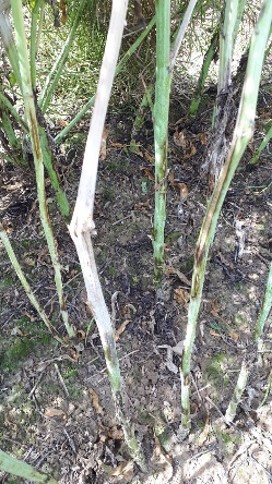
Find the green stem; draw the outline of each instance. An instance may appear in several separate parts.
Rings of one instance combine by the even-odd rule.
[[[24,24],[24,17],[22,4],[22,0],[11,0],[11,5],[19,60],[19,64],[22,82],[22,92],[24,100],[26,120],[28,125],[34,159],[38,200],[41,220],[54,270],[55,276],[55,282],[58,295],[62,318],[69,336],[74,336],[74,330],[68,322],[68,315],[65,304],[62,285],[61,270],[56,246],[48,213],[46,198],[45,188],[43,155],[39,133],[39,126],[37,120],[35,105],[32,87],[30,68],[28,57],[27,45]]]
[[[193,13],[195,7],[198,0],[190,0],[185,12],[184,13],[183,17],[182,22],[181,22],[174,39],[173,44],[171,48],[170,59],[170,72],[172,73],[176,62],[177,56],[181,46],[184,36],[186,32]]]
[[[31,16],[31,24],[30,47],[30,59],[31,73],[32,87],[35,92],[36,88],[36,57],[38,49],[40,35],[37,35],[37,31],[40,32],[40,27],[42,22],[43,16],[43,8],[40,16],[39,13],[40,9],[44,4],[44,0],[36,0]],[[40,22],[38,21],[40,17]]]
[[[16,153],[21,147],[21,145],[16,135],[15,134],[11,121],[10,117],[8,115],[4,110],[2,113],[2,127],[5,132],[7,138],[11,149],[15,151]]]
[[[237,14],[236,21],[233,34],[234,40],[235,43],[235,39],[236,40],[240,25],[244,12],[245,6],[247,2],[247,0],[239,0],[238,3]]]
[[[189,110],[189,116],[192,117],[196,116],[200,105],[205,84],[211,64],[218,50],[219,40],[219,25],[215,31],[213,36],[209,47],[204,57],[201,72],[198,81],[194,97],[191,102]]]
[[[262,351],[262,338],[263,330],[269,316],[271,310],[272,304],[272,263],[271,261],[267,282],[265,293],[263,301],[257,323],[254,336],[256,344],[256,351]],[[249,365],[244,358],[241,368],[237,383],[234,392],[233,396],[229,404],[226,412],[225,419],[227,423],[231,423],[234,419],[236,414],[237,408],[240,401],[243,393],[246,388],[249,375]],[[261,364],[261,358],[256,358]],[[268,392],[270,391],[268,381]]]
[[[235,40],[234,33],[237,32],[238,22],[238,8],[239,0],[226,0],[225,14],[223,31],[220,37],[220,60],[219,67],[218,90],[218,94],[219,96],[222,92],[226,92],[231,83],[231,69],[233,53],[234,44]]]
[[[270,310],[271,312],[272,302],[272,262],[271,262],[267,281],[265,293],[261,309],[256,326],[255,333],[255,340],[258,342],[262,335],[265,324],[269,316]]]
[[[272,123],[268,131],[264,137],[254,156],[251,158],[250,163],[251,164],[256,164],[259,159],[262,153],[270,141],[272,137]]]
[[[45,113],[50,103],[61,75],[63,68],[68,56],[72,43],[74,40],[77,28],[79,24],[81,16],[87,0],[80,0],[80,2],[75,16],[72,25],[70,32],[61,52],[55,62],[45,82],[45,84],[39,99],[38,104],[41,109]]]
[[[21,89],[22,87],[19,65],[18,60],[18,56],[16,48],[13,37],[11,24],[10,22],[9,13],[3,12],[0,15],[0,33],[2,41],[10,62],[13,72],[15,78]]]
[[[153,251],[155,271],[155,280],[157,285],[161,285],[164,268],[164,247],[165,243],[164,234],[166,218],[167,163],[168,139],[168,126],[170,95],[172,76],[177,56],[183,39],[191,18],[197,0],[190,0],[170,51],[171,19],[169,1],[158,0],[156,6],[156,25],[157,29],[156,38],[156,74],[155,93],[154,116],[155,169],[155,199],[154,218],[153,241]]]
[[[153,241],[153,250],[155,266],[155,278],[157,283],[160,284],[164,268],[164,234],[166,215],[166,193],[168,134],[169,100],[170,102],[171,75],[169,70],[170,64],[170,36],[171,32],[170,28],[171,24],[170,19],[170,0],[158,0],[156,4],[156,71],[154,114],[154,131],[155,153],[155,201],[154,218]]]
[[[236,416],[237,408],[240,402],[247,385],[249,373],[248,364],[247,366],[246,360],[243,360],[239,374],[236,386],[235,387],[232,398],[230,402],[226,411],[225,417],[225,421],[227,424],[231,424]]]
[[[83,107],[77,114],[70,122],[54,139],[55,144],[60,144],[66,137],[76,124],[81,120],[91,107],[93,107],[95,100],[95,96],[92,96],[92,97]]]
[[[119,75],[122,70],[123,70],[125,65],[130,58],[135,52],[150,32],[154,26],[156,22],[156,16],[155,14],[146,27],[135,41],[129,48],[127,51],[123,56],[119,62],[116,67],[115,76]]]
[[[28,133],[28,129],[27,125],[23,119],[20,116],[16,110],[12,105],[6,96],[0,91],[0,102],[10,113],[20,126],[26,134]]]
[[[35,308],[41,319],[48,329],[53,336],[60,342],[62,342],[57,332],[50,322],[45,312],[40,305],[33,292],[24,274],[16,256],[11,245],[9,238],[1,223],[0,224],[0,237],[7,253],[14,269],[24,289],[26,294],[34,308]]]
[[[61,187],[59,180],[58,175],[53,165],[52,160],[52,152],[48,145],[48,140],[47,135],[43,127],[39,127],[39,134],[41,146],[43,157],[43,161],[47,171],[54,191],[56,195],[57,202],[61,213],[64,218],[68,219],[70,211],[69,203],[67,197],[65,193]]]
[[[254,32],[252,37],[246,74],[240,104],[238,116],[231,146],[226,162],[216,183],[215,188],[205,215],[197,244],[195,257],[187,326],[181,370],[182,378],[182,426],[187,433],[190,428],[190,409],[189,394],[191,361],[193,346],[196,335],[197,321],[199,313],[206,268],[209,254],[209,250],[213,241],[218,220],[224,200],[238,165],[253,134],[258,94],[265,49],[272,19],[272,2],[265,0]]]

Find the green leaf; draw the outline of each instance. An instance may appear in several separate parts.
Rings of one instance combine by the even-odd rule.
[[[0,450],[0,470],[23,478],[28,479],[32,481],[50,484],[57,484],[57,481],[48,477],[47,475],[39,472],[35,470],[35,468],[30,465],[11,456]]]

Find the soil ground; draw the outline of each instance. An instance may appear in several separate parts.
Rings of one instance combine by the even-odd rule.
[[[121,370],[128,394],[132,419],[150,465],[150,472],[144,476],[130,459],[119,427],[116,422],[100,339],[89,313],[78,259],[67,229],[56,209],[49,182],[48,187],[49,207],[60,254],[70,319],[77,329],[77,337],[64,348],[52,340],[29,303],[11,267],[6,253],[1,248],[1,329],[0,352],[1,361],[0,448],[55,476],[62,484],[101,483],[261,483],[272,483],[272,423],[269,378],[271,383],[271,330],[267,329],[264,340],[263,366],[258,366],[252,337],[263,297],[272,248],[271,157],[267,149],[258,165],[252,166],[248,161],[255,146],[253,142],[243,159],[226,198],[210,255],[193,358],[191,406],[192,430],[188,439],[180,442],[178,435],[180,416],[180,389],[179,366],[182,343],[185,333],[195,246],[210,193],[201,169],[209,136],[211,111],[205,108],[195,123],[175,123],[184,114],[175,112],[170,122],[166,241],[166,273],[162,290],[156,292],[153,281],[152,246],[152,216],[154,193],[154,160],[152,132],[148,121],[138,136],[133,154],[129,149],[134,113],[126,105],[119,114],[108,118],[107,157],[100,162],[95,209],[97,236],[94,242],[96,258],[107,304],[115,314]],[[40,224],[32,170],[26,174],[10,166],[2,167],[1,202],[2,217],[15,251],[37,297],[60,332],[64,333],[58,314],[58,307],[51,266]],[[56,162],[62,182],[72,205],[75,201],[84,147],[67,143],[58,154]],[[233,425],[226,427],[223,416],[232,395],[242,361],[246,354],[251,364],[250,380]],[[19,483],[24,481],[1,473],[0,483]],[[266,115],[264,107],[259,114],[258,129]],[[266,93],[266,105],[272,105]]]

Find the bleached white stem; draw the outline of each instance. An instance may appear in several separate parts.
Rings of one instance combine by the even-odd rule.
[[[117,416],[122,426],[127,444],[133,457],[143,469],[145,468],[144,459],[128,417],[126,413],[126,395],[122,383],[112,322],[104,298],[95,261],[91,238],[94,232],[93,210],[99,155],[103,130],[120,48],[127,10],[128,0],[113,0],[111,16],[108,34],[99,80],[93,113],[85,150],[78,194],[72,219],[69,230],[77,250],[82,270],[89,303],[97,325],[103,347],[113,396],[115,401]]]
[[[96,183],[98,163],[101,142],[105,119],[114,77],[120,48],[123,30],[125,23],[128,0],[113,0],[112,5],[112,12],[103,61],[100,73],[99,81],[96,94],[96,98],[90,127],[86,145],[81,175],[80,184],[72,221],[70,225],[70,231],[73,230],[77,233],[88,230],[92,232],[94,228],[93,217],[93,209]]]
[[[112,11],[106,45],[99,79],[93,113],[85,150],[81,175],[78,193],[73,215],[69,230],[77,250],[81,266],[89,302],[98,327],[103,347],[106,354],[107,365],[111,364],[107,356],[109,341],[114,340],[113,328],[108,310],[105,302],[96,267],[91,239],[94,232],[93,209],[100,147],[106,114],[111,92],[126,16],[128,0],[113,0]],[[117,355],[114,347],[112,357],[116,361]],[[111,374],[112,369],[108,368]],[[120,389],[115,387],[115,391]]]

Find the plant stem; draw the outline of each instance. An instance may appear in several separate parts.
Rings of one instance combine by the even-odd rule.
[[[219,25],[215,31],[213,36],[209,47],[204,56],[201,72],[198,81],[195,93],[190,105],[189,112],[190,117],[196,116],[201,101],[204,88],[205,84],[208,74],[210,66],[217,52],[219,43]]]
[[[272,262],[271,262],[267,281],[265,293],[261,308],[261,310],[257,321],[254,338],[255,336],[255,341],[257,341],[261,338],[265,324],[269,316],[270,310],[271,312],[272,302]]]
[[[52,160],[52,152],[49,147],[47,135],[45,129],[39,126],[39,134],[41,146],[43,157],[43,161],[49,176],[53,189],[55,192],[57,202],[61,213],[63,217],[67,220],[69,216],[70,210],[69,203],[67,197],[60,184],[58,175],[53,165]]]
[[[21,145],[16,135],[15,134],[11,121],[10,116],[3,110],[1,114],[2,120],[1,126],[8,140],[9,145],[11,149],[15,154],[21,147]]]
[[[198,0],[190,0],[182,21],[178,30],[175,40],[171,49],[170,62],[170,72],[172,72],[174,68],[176,62],[177,56],[181,46],[184,36],[186,32],[193,13],[196,4]]]
[[[0,237],[8,255],[14,269],[26,293],[26,294],[34,308],[35,308],[41,319],[48,329],[53,336],[60,342],[62,342],[61,338],[59,337],[57,332],[50,322],[45,312],[40,305],[33,292],[24,274],[16,256],[11,245],[9,238],[1,223],[0,224]]]
[[[265,0],[254,32],[252,37],[246,74],[240,104],[239,111],[232,142],[226,162],[215,185],[213,193],[203,221],[201,231],[197,242],[188,315],[188,319],[181,370],[182,380],[182,427],[187,433],[190,428],[190,404],[189,397],[191,361],[193,345],[195,340],[197,323],[200,308],[202,293],[210,247],[213,241],[219,216],[225,197],[238,165],[253,134],[258,93],[265,49],[269,33],[272,17],[272,2]]]
[[[93,113],[85,151],[77,199],[71,223],[69,229],[71,237],[74,242],[80,261],[89,303],[97,325],[103,348],[113,397],[115,404],[117,417],[122,427],[127,445],[133,458],[144,471],[145,462],[142,450],[135,436],[134,431],[126,412],[126,393],[122,382],[116,346],[114,328],[104,298],[95,261],[91,238],[94,232],[95,225],[93,219],[93,212],[99,154],[103,130],[120,48],[126,15],[128,0],[113,0],[111,17],[103,60],[101,68]]]
[[[61,270],[56,246],[48,213],[45,188],[43,154],[39,134],[39,126],[37,120],[35,105],[32,87],[30,69],[24,25],[24,18],[22,4],[22,0],[11,0],[11,3],[19,61],[19,65],[22,82],[22,92],[24,101],[26,120],[28,125],[34,159],[38,200],[41,220],[54,270],[55,276],[55,282],[59,300],[61,315],[68,334],[70,337],[74,335],[74,330],[68,322],[68,315],[65,304],[62,285]]]
[[[228,424],[232,423],[236,415],[237,409],[238,406],[241,400],[241,398],[246,388],[249,374],[249,370],[245,358],[242,363],[241,367],[236,386],[235,387],[233,395],[231,400],[226,411],[225,418],[226,423]]]
[[[261,351],[262,349],[262,339],[263,329],[268,317],[271,310],[272,304],[272,263],[271,261],[267,282],[265,293],[259,316],[257,322],[254,336],[256,344],[256,352]],[[230,423],[234,420],[239,402],[243,393],[246,388],[250,370],[249,363],[247,363],[245,358],[242,363],[236,387],[235,387],[233,396],[228,406],[225,417],[226,422]],[[261,358],[259,358],[259,362],[261,362]]]
[[[61,75],[64,65],[66,61],[73,41],[75,37],[76,31],[80,21],[81,16],[87,0],[80,0],[80,2],[73,21],[70,32],[61,52],[55,62],[45,82],[42,92],[38,101],[38,104],[42,111],[45,113],[49,105]]]
[[[172,75],[178,53],[197,0],[190,0],[171,50],[170,49],[171,20],[170,13],[170,0],[158,0],[156,4],[156,75],[155,92],[154,115],[154,132],[155,154],[155,200],[154,217],[153,240],[153,251],[155,271],[155,281],[157,285],[161,285],[164,268],[164,251],[165,241],[164,234],[166,219],[166,197],[167,183],[168,127],[169,109]]]
[[[155,153],[155,201],[154,218],[153,241],[153,249],[155,268],[155,275],[156,283],[160,284],[164,268],[164,233],[166,217],[166,189],[168,137],[168,126],[170,91],[171,86],[170,61],[170,0],[158,0],[156,4],[156,77],[155,92],[154,115],[154,131]]]
[[[84,116],[94,104],[95,100],[95,96],[93,96],[90,99],[76,115],[70,122],[54,139],[55,144],[60,144],[66,137],[73,128]]]
[[[262,153],[270,141],[272,137],[272,123],[269,129],[265,135],[261,143],[253,157],[251,158],[250,163],[251,164],[256,164],[259,159]]]
[[[209,174],[212,186],[219,175],[226,158],[228,147],[228,137],[226,133],[230,120],[233,115],[233,101],[232,78],[232,60],[234,47],[239,25],[245,4],[245,0],[226,0],[226,5],[224,15],[224,23],[220,39],[219,71],[218,76],[217,96],[215,109],[214,132],[209,143],[208,158],[204,168]]]
[[[117,65],[115,73],[115,77],[121,73],[124,68],[125,65],[130,58],[135,52],[150,32],[154,26],[156,22],[156,15],[153,16],[153,17],[139,36],[123,56]]]
[[[234,45],[235,39],[234,34],[237,29],[238,8],[239,0],[226,0],[225,13],[223,31],[220,37],[220,62],[219,66],[218,89],[218,96],[224,92],[226,92],[231,83],[231,71],[233,52]]]
[[[9,12],[7,11],[0,11],[0,33],[2,41],[10,62],[13,72],[15,78],[21,88],[22,86],[17,52],[12,33],[12,29],[10,21]]]
[[[24,132],[26,134],[28,133],[28,129],[27,125],[23,119],[20,116],[16,110],[8,99],[3,92],[0,91],[0,102],[10,113],[17,122]]]
[[[39,15],[39,11],[42,6],[42,13],[40,16],[41,20],[43,17],[43,12],[44,0],[36,0],[34,7],[31,14],[31,24],[30,47],[30,63],[31,73],[32,87],[35,92],[36,88],[36,55],[38,50],[39,38],[39,34],[37,37],[37,31]]]

